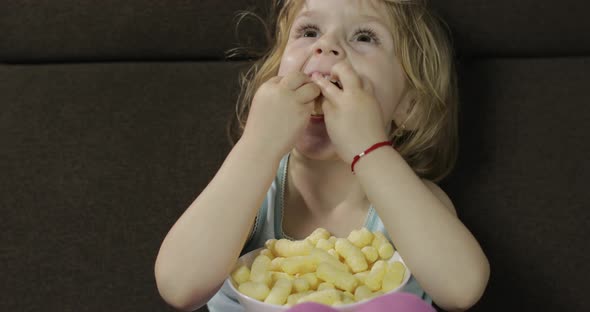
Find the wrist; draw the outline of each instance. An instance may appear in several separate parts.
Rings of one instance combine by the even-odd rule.
[[[352,158],[351,166],[351,170],[353,174],[355,174],[356,168],[358,163],[360,162],[370,154],[377,152],[377,150],[385,149],[394,148],[393,144],[391,141],[387,140],[383,140],[375,143],[368,147],[363,151]]]
[[[275,163],[279,163],[284,155],[279,155],[270,148],[268,143],[261,142],[260,140],[251,139],[243,137],[237,141],[235,148],[238,148],[243,153],[245,157],[249,157],[257,160],[257,161],[271,164]]]

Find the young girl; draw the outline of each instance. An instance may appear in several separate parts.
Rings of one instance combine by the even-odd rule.
[[[226,287],[220,288],[241,253],[261,246],[269,238],[302,239],[320,226],[340,237],[346,237],[351,230],[362,228],[386,233],[414,275],[403,291],[415,294],[429,304],[433,301],[445,310],[465,310],[478,301],[488,281],[489,264],[478,243],[457,217],[452,202],[435,183],[447,175],[453,166],[456,157],[457,123],[457,94],[451,47],[442,25],[429,10],[424,0],[286,0],[281,3],[276,23],[276,41],[272,50],[254,66],[238,107],[241,135],[214,178],[174,225],[163,242],[156,261],[155,272],[158,288],[164,300],[179,309],[191,311],[207,303],[210,311],[243,311]]]

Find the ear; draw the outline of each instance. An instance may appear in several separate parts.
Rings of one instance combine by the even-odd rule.
[[[412,89],[413,90],[408,89],[403,95],[399,103],[395,109],[393,113],[392,119],[394,122],[396,128],[404,124],[407,130],[413,130],[417,128],[416,122],[416,118],[413,118],[417,113],[418,108],[416,104],[417,104],[417,99],[416,92]]]

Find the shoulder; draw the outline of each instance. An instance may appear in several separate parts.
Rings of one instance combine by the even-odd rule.
[[[438,185],[431,181],[426,179],[422,179],[423,182],[429,189],[444,205],[453,215],[457,216],[456,210],[452,202],[448,196]]]

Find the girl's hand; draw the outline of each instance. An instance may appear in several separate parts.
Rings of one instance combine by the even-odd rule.
[[[314,73],[312,80],[321,88],[321,92],[327,100],[322,107],[328,134],[339,156],[348,164],[352,163],[354,157],[376,143],[388,140],[380,107],[373,93],[372,85],[363,82],[348,62],[340,62],[332,67],[332,77],[339,79],[342,86],[342,90],[320,74]]]
[[[272,153],[277,157],[281,157],[291,150],[295,144],[297,138],[301,135],[308,123],[314,107],[314,101],[321,93],[319,87],[306,75],[300,72],[292,72],[282,77],[276,76],[263,83],[254,95],[246,126],[242,138],[247,141],[254,142],[259,146],[264,146],[264,151]]]

